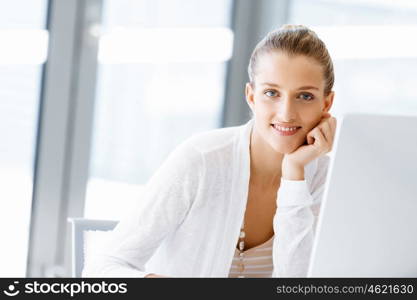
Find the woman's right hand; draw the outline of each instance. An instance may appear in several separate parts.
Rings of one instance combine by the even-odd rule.
[[[151,273],[151,274],[146,275],[145,278],[168,278],[168,276],[164,276]]]

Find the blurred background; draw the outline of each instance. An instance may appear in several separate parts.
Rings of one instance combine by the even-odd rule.
[[[70,275],[70,251],[71,235],[67,221],[68,217],[117,220],[127,212],[135,201],[140,201],[143,186],[171,151],[187,137],[206,130],[243,124],[251,117],[244,96],[248,60],[254,47],[266,33],[286,23],[303,24],[312,28],[327,45],[335,65],[335,102],[331,112],[337,117],[347,112],[417,115],[417,103],[414,86],[417,82],[417,1],[408,0],[84,0],[0,0],[0,238],[0,277],[66,277]]]

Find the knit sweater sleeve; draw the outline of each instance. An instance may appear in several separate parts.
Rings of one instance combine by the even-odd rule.
[[[85,266],[82,272],[82,277],[144,277],[148,274],[155,273],[151,270],[145,269],[145,265],[167,235],[176,229],[184,219],[195,197],[203,170],[204,161],[202,155],[193,145],[186,141],[179,145],[167,158],[147,183],[143,197],[137,201],[134,209],[123,217],[114,230],[110,232],[104,247],[85,262]],[[159,274],[167,277],[171,274]]]
[[[273,221],[273,225],[275,236],[273,244],[273,270],[272,277],[306,277],[309,265],[309,261],[315,234],[316,227],[328,169],[329,158],[327,155],[319,158],[317,170],[311,182],[311,187],[306,180],[289,180],[281,179],[281,184],[277,194],[277,209]]]

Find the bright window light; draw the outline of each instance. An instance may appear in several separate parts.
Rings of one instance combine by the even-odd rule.
[[[105,34],[100,38],[98,59],[100,63],[105,64],[140,63],[194,62],[223,62],[228,60],[232,57],[233,41],[233,32],[228,28],[119,28]]]
[[[413,25],[407,26],[379,25],[377,26],[311,26],[310,28],[315,31],[318,35],[325,43],[333,59],[369,59],[392,58],[410,58],[417,57],[417,39],[414,38],[417,36],[417,26]]]
[[[48,31],[39,29],[2,29],[0,32],[0,65],[21,64],[28,65],[37,65],[42,64],[47,60],[48,42]]]

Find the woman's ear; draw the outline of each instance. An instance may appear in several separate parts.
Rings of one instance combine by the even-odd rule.
[[[254,109],[254,91],[251,83],[249,82],[247,82],[245,88],[246,101],[253,113]]]
[[[328,96],[325,97],[325,105],[323,109],[323,112],[328,112],[331,108],[333,103],[335,92],[333,91],[331,91]]]

